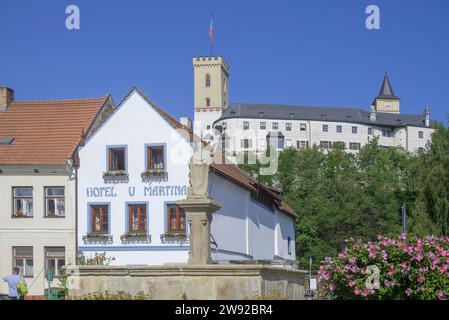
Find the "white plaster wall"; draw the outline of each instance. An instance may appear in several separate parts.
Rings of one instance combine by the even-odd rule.
[[[288,260],[296,260],[295,247],[295,220],[292,218],[287,216],[276,210],[276,255],[277,255]],[[291,240],[290,243],[290,254],[288,248],[288,240],[289,236]]]
[[[249,219],[248,223],[249,235],[249,252],[255,259],[262,260],[272,259],[275,253],[275,213],[267,209],[254,201],[249,201],[248,206],[248,213]]]
[[[125,103],[119,108],[79,152],[80,157],[79,180],[79,200],[78,239],[81,250],[87,254],[106,251],[116,258],[113,264],[162,264],[166,262],[186,262],[187,258],[186,248],[175,244],[161,244],[160,235],[166,232],[166,222],[165,203],[185,198],[185,195],[161,196],[145,196],[144,187],[173,185],[188,186],[188,160],[191,154],[191,148],[188,142],[161,117],[138,93],[134,92],[129,97]],[[152,240],[151,245],[127,244],[121,244],[120,236],[126,232],[125,202],[138,202],[147,203],[148,208],[149,230]],[[88,232],[88,203],[109,203],[111,212],[110,219],[110,233],[113,237],[113,243],[107,245],[85,244],[81,237]],[[145,169],[145,144],[166,144],[168,181],[147,183],[143,183],[140,175]],[[105,184],[102,175],[106,169],[106,149],[107,145],[127,145],[127,165],[129,176],[129,183]],[[87,187],[112,187],[116,197],[106,196],[93,198],[87,196]],[[178,247],[179,251],[160,251],[165,246]],[[128,252],[130,247],[134,250],[142,249],[141,254]],[[135,187],[134,196],[130,195],[129,189]]]
[[[66,257],[66,263],[75,263],[75,182],[64,175],[0,175],[0,278],[11,273],[13,264],[13,246],[28,246],[33,248],[34,277],[26,279],[30,287],[30,295],[43,295],[48,283],[44,280],[45,247],[65,247]],[[65,186],[65,218],[44,218],[44,189],[48,186]],[[12,187],[22,187],[33,187],[33,218],[12,218]],[[7,284],[0,280],[0,293],[7,294]],[[56,278],[51,286],[57,286]]]

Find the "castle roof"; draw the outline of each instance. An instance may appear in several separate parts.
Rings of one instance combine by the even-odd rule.
[[[371,121],[369,115],[369,111],[356,108],[313,107],[309,106],[296,105],[266,104],[234,103],[224,110],[222,115],[216,122],[228,119],[237,118],[259,119],[263,122],[263,119],[278,120],[292,120],[342,122],[352,123],[357,124],[374,125],[390,127],[403,127],[408,126],[425,127],[425,115],[382,113],[377,113],[376,121]]]

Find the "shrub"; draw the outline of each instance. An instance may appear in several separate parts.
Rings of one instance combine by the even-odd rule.
[[[319,281],[331,298],[336,299],[434,299],[445,300],[449,295],[449,237],[438,237],[428,236],[422,239],[416,237],[410,238],[400,236],[395,239],[378,236],[377,241],[364,243],[359,241],[349,240],[345,249],[335,259],[327,258],[323,261],[318,274]]]

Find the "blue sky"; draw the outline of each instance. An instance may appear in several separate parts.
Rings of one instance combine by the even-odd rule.
[[[15,88],[16,100],[58,99],[102,96],[110,92],[117,104],[134,85],[138,86],[155,102],[177,118],[183,115],[193,116],[193,81],[192,56],[209,54],[208,26],[210,13],[214,14],[214,54],[224,56],[231,66],[230,89],[230,102],[277,103],[368,108],[378,92],[385,70],[389,74],[395,94],[402,97],[402,113],[422,113],[425,105],[430,105],[432,118],[446,122],[449,109],[449,0],[340,0],[252,1],[244,0],[208,1],[90,0],[49,0],[43,1],[1,0],[0,41],[0,84]],[[79,5],[81,13],[81,30],[70,31],[65,28],[65,8],[71,4]],[[365,9],[370,3],[379,6],[381,15],[381,30],[367,30],[365,26]]]

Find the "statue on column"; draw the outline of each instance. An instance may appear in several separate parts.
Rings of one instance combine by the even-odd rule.
[[[192,156],[189,161],[189,182],[190,186],[188,189],[188,193],[187,198],[202,198],[200,199],[208,198],[208,192],[209,168],[212,163],[214,156],[214,148],[209,145],[203,145],[200,141],[196,147]]]

